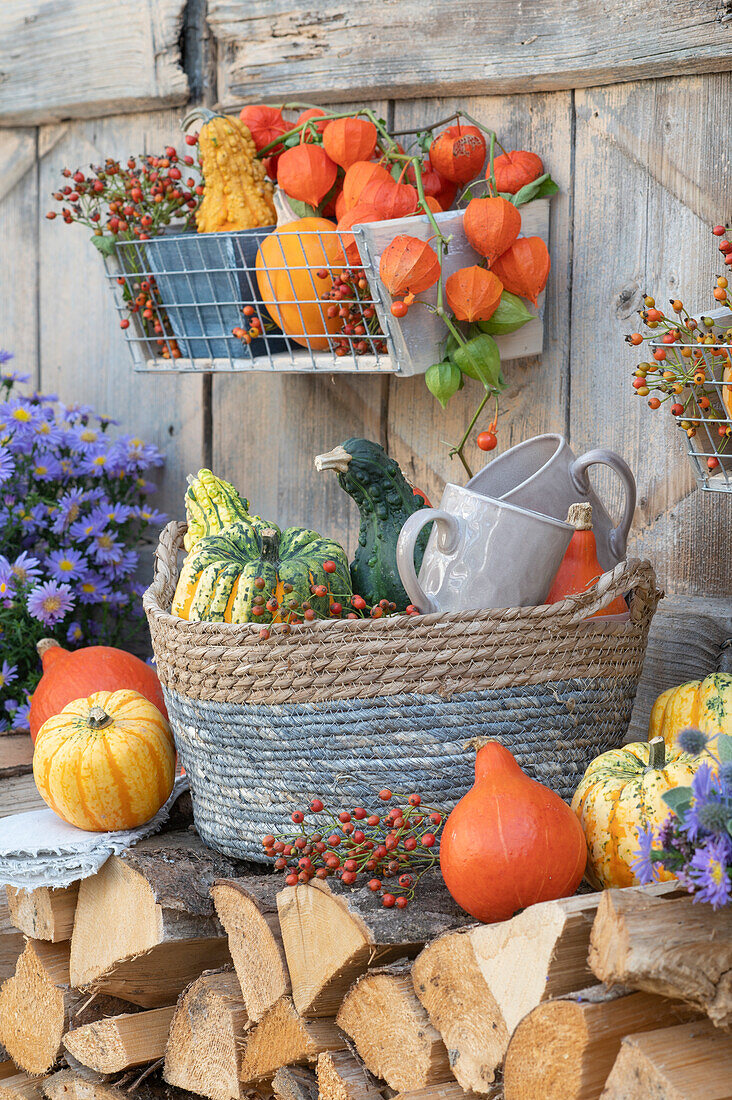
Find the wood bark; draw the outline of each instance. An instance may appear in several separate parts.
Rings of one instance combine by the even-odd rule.
[[[133,17],[118,31],[115,47],[124,66],[109,65],[108,42],[103,32],[105,9],[100,0],[74,0],[72,4],[46,5],[33,0],[19,0],[4,7],[0,35],[0,69],[5,77],[0,85],[0,125],[10,126],[52,122],[73,117],[91,117],[186,103],[189,85],[182,69],[179,42],[184,6],[183,0],[136,0],[129,12]],[[69,73],[84,70],[82,81],[69,80]]]
[[[710,1020],[699,1020],[673,1027],[629,1035],[623,1039],[619,1053],[607,1079],[601,1100],[728,1100],[732,1094],[732,1035],[715,1028]]]
[[[447,1050],[436,1028],[431,1024],[424,1008],[415,995],[409,968],[395,967],[369,972],[359,979],[346,996],[336,1018],[338,1024],[353,1041],[359,1055],[369,1070],[398,1092],[409,1092],[453,1079]]]
[[[147,839],[121,856],[112,856],[96,875],[81,882],[71,945],[71,980],[76,987],[90,986],[119,995],[142,1007],[162,1007],[173,1002],[181,991],[204,970],[230,963],[227,940],[214,909],[209,888],[220,874],[236,872],[236,863],[206,848],[198,836],[187,832],[174,832]]]
[[[40,887],[29,890],[6,886],[7,902],[10,918],[14,926],[31,938],[57,942],[71,939],[79,887],[79,882],[69,886],[55,889],[48,887]]]
[[[13,975],[19,958],[24,949],[25,939],[23,935],[14,925],[11,921],[7,900],[0,890],[0,984]]]
[[[93,1074],[69,1069],[60,1071],[47,1078],[43,1083],[43,1093],[47,1100],[130,1100],[131,1095],[136,1100],[200,1100],[195,1094],[170,1086],[157,1073],[137,1082],[134,1077],[129,1084],[125,1078],[120,1079],[119,1084],[102,1080]],[[134,1090],[129,1092],[130,1084],[134,1085]]]
[[[704,0],[691,16],[685,0],[650,0],[647,15],[654,28],[653,41],[640,42],[623,2],[603,10],[601,19],[593,7],[568,10],[561,0],[548,0],[527,10],[519,31],[516,25],[516,9],[511,0],[497,0],[486,23],[484,7],[476,0],[463,4],[458,21],[449,0],[436,0],[427,7],[412,0],[403,0],[390,11],[389,34],[374,34],[367,0],[333,0],[324,11],[267,0],[211,0],[208,17],[219,46],[218,91],[223,104],[232,104],[268,96],[292,98],[307,88],[312,102],[386,95],[396,98],[430,95],[483,95],[583,87],[672,74],[716,71],[732,67],[732,49],[724,29],[718,26],[718,9],[713,0]],[[683,23],[685,34],[680,37],[676,31]]]
[[[319,1056],[317,1064],[317,1078],[320,1100],[383,1100],[383,1083],[378,1081],[366,1068],[364,1064],[349,1051],[323,1053]]]
[[[283,940],[296,1008],[305,1017],[331,1016],[336,1013],[348,989],[367,969],[390,963],[399,958],[415,957],[424,943],[443,932],[462,926],[471,919],[454,903],[437,873],[420,881],[419,903],[399,912],[385,910],[376,895],[365,886],[355,890],[335,880],[285,888],[277,898]]]
[[[718,1027],[727,1027],[732,1024],[732,915],[726,907],[715,912],[709,905],[695,904],[690,896],[661,899],[635,891],[609,890],[602,895],[591,934],[589,963],[597,978],[608,983],[621,983],[635,988],[679,998],[702,1009]]]
[[[69,963],[70,951],[68,942],[54,944],[46,941],[28,940],[18,961],[15,973],[0,989],[0,1041],[19,1068],[33,1075],[48,1073],[62,1052],[62,1040],[67,1031],[111,1013],[118,1013],[130,1009],[129,1004],[110,996],[83,994],[71,987]]]
[[[279,877],[271,875],[234,880],[220,880],[214,883],[211,891],[218,916],[228,936],[229,948],[241,989],[242,995],[250,1021],[257,1022],[284,995],[290,992],[290,983],[277,910],[276,896],[279,885]]]
[[[427,1088],[409,1092],[396,1094],[391,1100],[470,1100],[479,1094],[464,1091],[457,1081],[434,1085]],[[484,1094],[487,1100],[504,1100],[503,1088],[501,1082],[491,1086],[490,1091]]]
[[[237,1100],[240,1094],[240,1073],[244,1037],[249,1021],[236,974],[231,968],[203,974],[188,987],[180,997],[170,1028],[163,1075],[166,1082],[216,1100]]]
[[[141,1012],[108,1017],[69,1031],[64,1038],[64,1047],[78,1062],[101,1074],[110,1074],[155,1061],[164,1056],[174,1007],[165,1007]]]
[[[0,1100],[39,1100],[42,1096],[43,1077],[32,1077],[25,1073],[15,1070],[12,1074],[4,1075],[0,1081]]]
[[[272,1090],[277,1100],[319,1100],[318,1080],[315,1074],[311,1069],[301,1066],[286,1066],[277,1070],[272,1079]]]
[[[533,1009],[519,1024],[512,1036],[505,1059],[504,1074],[505,1100],[598,1100],[625,1035],[687,1020],[696,1011],[680,1003],[651,994],[596,986],[564,998],[546,1002]]]
[[[319,1054],[326,1051],[341,1050],[346,1046],[345,1039],[332,1019],[306,1019],[299,1016],[290,997],[284,995],[244,1037],[243,1051],[240,1074],[242,1082],[254,1083],[271,1078],[279,1068],[296,1064],[315,1063]]]

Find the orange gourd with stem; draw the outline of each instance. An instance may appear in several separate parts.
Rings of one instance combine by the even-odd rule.
[[[466,208],[463,221],[463,227],[467,238],[472,247],[488,260],[489,266],[516,241],[521,229],[521,214],[515,205],[502,197],[490,197],[486,198],[473,198]]]
[[[588,503],[579,503],[570,506],[567,521],[575,527],[575,531],[550,590],[546,602],[550,604],[558,602],[570,596],[578,594],[591,588],[603,572],[597,556],[596,538],[592,529],[592,505]],[[628,609],[625,599],[619,595],[605,608],[594,613],[592,617],[596,617],[627,613]]]
[[[497,741],[488,741],[478,749],[475,766],[475,784],[457,804],[446,821],[441,839],[440,864],[446,886],[455,901],[478,921],[489,922],[506,920],[519,910],[538,902],[569,896],[574,893],[584,873],[587,855],[584,833],[576,815],[559,796],[524,773],[511,753]]]
[[[357,204],[361,199],[364,189],[369,182],[376,179],[390,183],[394,182],[390,174],[383,166],[371,161],[357,161],[346,170],[342,193],[346,211]]]
[[[322,147],[312,144],[302,143],[287,150],[280,156],[277,168],[277,177],[280,188],[290,197],[316,208],[336,183],[337,167]]]
[[[514,150],[502,154],[494,159],[494,175],[497,188],[499,192],[515,194],[523,187],[532,182],[544,173],[544,168],[542,160],[537,154],[524,150]],[[491,178],[488,171],[485,178]]]
[[[459,122],[445,130],[431,143],[429,154],[431,165],[444,178],[458,184],[464,184],[475,178],[482,168],[486,153],[486,142],[483,133],[476,126],[467,126]]]
[[[538,296],[546,285],[551,265],[550,257],[546,244],[540,237],[519,237],[511,247],[498,257],[490,266],[509,292],[529,299],[536,307]]]
[[[440,264],[437,256],[429,243],[408,235],[397,235],[381,254],[379,273],[382,281],[392,295],[406,295],[405,302],[409,305],[416,294],[428,289],[436,283],[440,276]]]
[[[493,272],[478,266],[472,266],[460,269],[449,276],[445,282],[445,292],[448,304],[459,321],[475,322],[489,319],[497,308],[504,288],[501,282]]]
[[[347,169],[356,162],[369,160],[374,154],[377,138],[377,130],[373,123],[366,119],[351,117],[334,120],[328,123],[323,132],[323,146],[329,157],[343,169]]]

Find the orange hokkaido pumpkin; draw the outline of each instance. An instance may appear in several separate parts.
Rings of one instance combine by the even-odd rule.
[[[320,218],[304,218],[281,226],[265,238],[258,251],[256,259],[257,281],[262,298],[271,316],[283,331],[297,343],[313,350],[326,350],[329,346],[328,334],[335,334],[343,323],[341,317],[329,318],[326,312],[327,306],[323,299],[332,286],[333,267],[340,245],[334,222]],[[326,278],[319,278],[315,272],[328,271]]]
[[[456,902],[478,921],[493,922],[508,919],[518,910],[537,902],[568,896],[574,893],[584,873],[587,855],[584,833],[576,815],[559,796],[524,773],[510,752],[498,742],[489,741],[478,750],[475,767],[476,783],[457,804],[445,823],[440,850],[440,865],[447,888]]]
[[[167,721],[156,707],[136,691],[123,690],[112,692],[102,691],[70,702],[55,716],[48,719],[38,732],[33,759],[34,778],[40,795],[55,813],[70,824],[88,831],[102,832],[134,828],[148,822],[165,803],[173,789],[176,756],[173,737]]]
[[[570,506],[567,521],[576,528],[553,583],[546,599],[547,604],[556,603],[570,596],[581,593],[591,588],[603,573],[597,554],[596,538],[592,529],[592,505],[588,503],[579,503]],[[607,607],[594,613],[592,617],[597,617],[628,613],[628,606],[623,596],[617,596]]]
[[[97,691],[116,691],[120,689],[130,689],[138,692],[156,706],[167,719],[167,712],[160,682],[154,669],[134,655],[122,650],[105,646],[92,646],[72,651],[65,650],[52,638],[40,640],[37,647],[42,660],[43,675],[32,697],[29,719],[31,737],[35,741],[39,729],[47,719],[57,714],[72,700],[88,696]]]

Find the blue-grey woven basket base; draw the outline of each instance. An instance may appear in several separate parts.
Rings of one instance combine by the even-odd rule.
[[[588,764],[601,752],[623,744],[638,680],[634,677],[571,679],[541,685],[470,692],[447,699],[434,695],[404,694],[372,700],[341,700],[327,703],[268,706],[197,701],[165,688],[165,698],[180,757],[191,782],[195,825],[204,842],[230,856],[265,861],[260,840],[266,833],[292,832],[291,814],[317,795],[334,809],[362,805],[371,812],[379,809],[378,791],[385,786],[406,794],[418,790],[425,804],[451,808],[473,783],[475,753],[465,743],[475,737],[497,739],[512,752],[523,769],[569,802]]]

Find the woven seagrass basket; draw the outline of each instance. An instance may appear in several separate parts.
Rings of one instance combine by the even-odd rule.
[[[419,790],[425,803],[451,808],[473,783],[474,752],[465,744],[474,737],[495,738],[508,747],[524,770],[569,801],[588,764],[598,753],[623,743],[642,666],[650,623],[660,596],[650,563],[629,560],[603,576],[591,591],[555,605],[371,620],[315,621],[260,641],[258,625],[193,622],[170,616],[185,525],[171,522],[160,536],[154,581],[143,597],[156,660],[179,753],[191,783],[195,823],[204,842],[230,856],[262,859],[261,837],[290,828],[289,814],[316,794],[328,801],[377,808],[377,791],[385,786],[404,792]],[[586,620],[588,615],[630,592],[630,615],[627,621]]]

